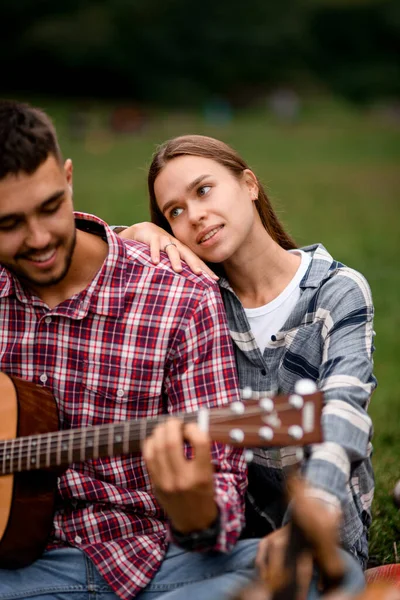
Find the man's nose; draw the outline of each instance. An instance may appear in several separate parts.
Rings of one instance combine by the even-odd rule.
[[[41,224],[37,222],[30,224],[28,228],[28,233],[25,242],[28,247],[35,249],[42,249],[46,248],[49,244],[51,239],[51,233]]]

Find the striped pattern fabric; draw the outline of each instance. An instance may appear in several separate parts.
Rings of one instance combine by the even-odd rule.
[[[307,449],[301,467],[316,496],[327,503],[342,507],[344,515],[341,535],[343,545],[355,554],[364,566],[367,559],[366,531],[371,521],[370,509],[373,496],[374,482],[370,459],[371,453],[372,423],[367,411],[371,396],[376,386],[376,380],[373,374],[373,306],[370,289],[364,277],[359,273],[334,260],[321,244],[301,248],[311,256],[311,264],[300,285],[301,295],[299,302],[280,331],[275,332],[263,353],[258,347],[241,304],[226,279],[221,278],[219,282],[228,318],[229,329],[235,346],[236,360],[241,388],[249,386],[258,393],[292,393],[297,379],[308,378],[314,380],[325,396],[322,422],[325,442]],[[296,453],[293,448],[255,450],[255,459],[249,467],[249,486],[247,498],[247,519],[249,523],[256,519],[257,530],[248,534],[259,535],[265,524],[265,533],[280,526],[286,518],[282,509],[282,497],[286,471],[296,463]]]
[[[123,241],[97,217],[76,213],[78,227],[103,233],[109,245],[109,252],[105,262],[88,288],[50,310],[39,298],[31,295],[5,268],[0,268],[0,370],[47,387],[57,400],[62,428],[66,429],[155,416],[164,413],[189,412],[204,407],[215,407],[240,399],[233,351],[224,309],[217,285],[205,276],[197,277],[185,268],[182,275],[175,274],[165,259],[157,267],[152,264],[147,247],[139,243]],[[166,551],[170,532],[167,519],[154,497],[148,475],[140,452],[112,458],[95,459],[73,464],[60,479],[53,531],[49,548],[65,545],[79,547],[90,557],[105,580],[122,600],[132,599],[150,581],[160,566]],[[242,452],[219,444],[212,444],[212,457],[215,468],[215,491],[221,519],[221,530],[213,551],[227,551],[234,545],[243,526],[246,467]]]

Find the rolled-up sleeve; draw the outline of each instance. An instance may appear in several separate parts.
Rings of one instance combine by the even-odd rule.
[[[323,358],[319,373],[319,387],[324,393],[325,402],[323,410],[322,421],[324,443],[313,445],[305,471],[307,480],[322,500],[343,505],[347,499],[346,485],[350,477],[353,466],[370,456],[370,442],[373,431],[372,421],[367,411],[371,396],[376,386],[376,380],[373,374],[373,356],[374,344],[373,317],[374,313],[371,292],[367,282],[361,274],[349,268],[341,268],[331,280],[325,284],[321,290],[320,307],[316,316],[323,321],[321,330],[323,349]]]

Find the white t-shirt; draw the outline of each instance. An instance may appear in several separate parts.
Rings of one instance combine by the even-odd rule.
[[[271,340],[271,335],[276,334],[281,328],[286,321],[300,297],[300,289],[299,285],[307,270],[311,260],[310,256],[306,253],[300,250],[289,251],[294,252],[301,256],[301,262],[297,271],[293,278],[284,290],[273,300],[265,305],[255,308],[245,308],[244,310],[250,325],[253,334],[262,353]]]

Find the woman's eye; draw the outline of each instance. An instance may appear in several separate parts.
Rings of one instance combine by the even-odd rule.
[[[199,196],[203,196],[206,195],[211,188],[211,186],[207,185],[203,186],[201,186],[198,190],[198,194]]]
[[[170,217],[173,218],[175,218],[180,215],[183,209],[181,208],[173,208],[170,213]]]

